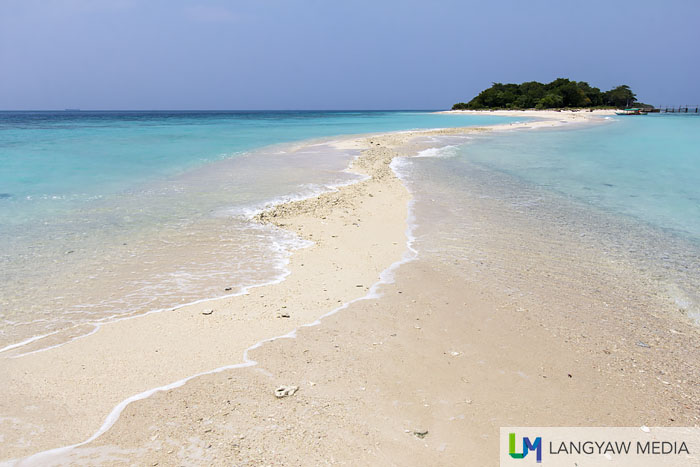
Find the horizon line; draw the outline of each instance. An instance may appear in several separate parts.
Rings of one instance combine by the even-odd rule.
[[[71,108],[63,109],[0,109],[0,112],[335,112],[345,112],[349,111],[362,112],[370,112],[374,111],[378,112],[387,111],[428,111],[445,110],[442,108],[405,108],[383,109],[340,108],[332,109],[93,109]]]

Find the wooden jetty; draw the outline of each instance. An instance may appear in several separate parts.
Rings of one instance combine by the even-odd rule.
[[[660,106],[656,108],[661,112],[666,113],[699,113],[700,105],[691,105],[669,106]]]

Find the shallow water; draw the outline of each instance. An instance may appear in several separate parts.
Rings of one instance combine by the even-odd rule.
[[[344,171],[357,151],[335,149],[320,139],[301,146],[289,142],[335,135],[435,127],[479,125],[514,121],[503,117],[444,115],[421,112],[77,112],[0,113],[0,299],[0,349],[35,336],[72,328],[69,335],[80,335],[94,328],[94,324],[129,314],[163,309],[198,300],[245,292],[250,287],[283,279],[289,251],[306,245],[294,235],[269,226],[251,224],[250,214],[270,203],[312,195],[358,178]]]
[[[631,216],[660,228],[672,230],[681,235],[700,241],[700,115],[651,114],[643,117],[618,117],[609,119],[607,124],[589,126],[573,131],[568,130],[519,132],[488,139],[490,143],[481,145],[477,149],[463,148],[463,153],[469,160],[602,208],[612,212]]]
[[[634,119],[612,119],[604,123],[568,129],[524,130],[473,137],[463,143],[451,137],[443,140],[441,149],[430,148],[419,154],[423,157],[404,159],[399,167],[416,196],[415,207],[417,246],[423,256],[441,263],[463,263],[470,279],[505,277],[513,279],[501,285],[503,294],[532,294],[518,286],[518,280],[539,275],[546,282],[557,280],[582,290],[589,286],[593,295],[604,286],[613,292],[624,283],[628,287],[618,295],[636,295],[635,302],[623,306],[644,308],[660,297],[664,310],[679,311],[697,321],[700,317],[700,130],[700,118],[663,116]],[[592,270],[600,277],[582,276],[584,270]],[[522,234],[512,231],[515,225],[525,226]]]

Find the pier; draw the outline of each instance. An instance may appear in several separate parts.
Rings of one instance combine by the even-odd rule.
[[[700,105],[696,104],[694,105],[690,105],[668,106],[661,106],[655,107],[657,111],[665,113],[699,113]]]

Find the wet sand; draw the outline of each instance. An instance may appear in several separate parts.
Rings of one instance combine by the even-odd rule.
[[[275,340],[251,351],[249,357],[259,364],[193,378],[184,385],[129,404],[111,429],[87,445],[49,457],[31,459],[25,464],[83,460],[88,463],[166,465],[322,465],[328,463],[359,465],[452,465],[468,456],[481,465],[494,464],[499,425],[692,425],[697,423],[697,330],[683,319],[663,313],[644,315],[645,310],[667,303],[649,296],[632,303],[623,292],[634,288],[605,286],[609,277],[628,278],[624,268],[606,277],[606,258],[594,255],[552,255],[552,239],[565,243],[567,232],[545,231],[544,241],[517,242],[517,238],[538,238],[532,220],[492,205],[474,205],[481,211],[482,231],[504,233],[486,236],[477,247],[496,263],[521,265],[534,256],[541,274],[523,278],[511,266],[482,271],[477,282],[464,275],[464,265],[420,259],[397,268],[395,284],[381,285],[382,297],[358,301],[322,321],[320,326],[301,328],[296,339]],[[352,168],[370,179],[314,199],[278,206],[259,218],[296,232],[315,244],[292,255],[289,277],[280,284],[253,289],[250,294],[109,324],[94,334],[48,351],[0,361],[3,373],[10,376],[3,387],[2,412],[45,429],[30,436],[32,427],[2,425],[4,460],[84,441],[97,431],[112,408],[129,396],[213,369],[244,363],[243,350],[262,340],[280,336],[352,300],[365,296],[382,271],[405,256],[409,194],[388,166],[394,156],[414,154],[420,147],[415,138],[430,132],[407,132],[338,142],[365,149]],[[547,272],[576,264],[588,286],[547,279]],[[502,293],[503,283],[515,278],[531,294],[523,301]],[[545,114],[552,119],[526,125],[556,125],[562,119],[587,119],[585,114]],[[299,386],[297,394],[278,400],[272,393],[279,384]],[[615,327],[608,324],[610,303],[620,306]],[[433,130],[438,135],[481,130]],[[584,290],[598,290],[602,296],[586,295]],[[630,344],[636,339],[649,347]],[[661,367],[672,371],[659,376]]]

